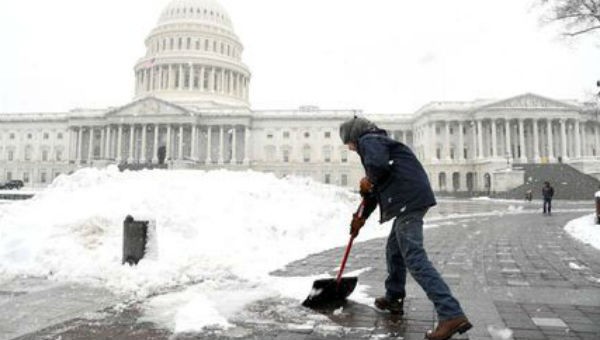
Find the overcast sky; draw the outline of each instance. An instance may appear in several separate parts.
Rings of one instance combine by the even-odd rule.
[[[245,47],[243,59],[252,72],[250,100],[253,109],[292,109],[302,105],[316,105],[322,108],[343,108],[362,109],[368,113],[411,113],[430,101],[468,101],[480,98],[504,98],[527,92],[531,92],[559,99],[581,99],[595,91],[595,81],[600,78],[600,34],[569,43],[557,38],[556,28],[540,26],[537,11],[532,9],[530,0],[439,0],[417,1],[379,0],[220,0],[233,20],[235,30]],[[162,10],[171,0],[1,0],[0,8],[0,112],[47,112],[66,111],[78,107],[101,108],[124,105],[132,100],[134,86],[133,65],[145,52],[144,40],[156,24]]]

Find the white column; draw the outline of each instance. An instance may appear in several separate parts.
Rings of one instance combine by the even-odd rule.
[[[458,160],[460,161],[464,161],[465,157],[464,156],[464,126],[463,121],[459,121],[458,124],[458,151],[457,149],[458,155]],[[462,186],[462,180],[460,183],[461,183]],[[407,134],[407,133],[408,132],[404,133]]]
[[[598,158],[600,155],[600,129],[598,123],[594,124],[595,146],[594,144],[595,154],[596,158]]]
[[[121,124],[119,124],[118,129],[117,148],[117,156],[116,160],[118,164],[119,163],[122,161],[122,141],[123,129],[123,125]]]
[[[107,134],[106,143],[106,158],[108,159],[112,159],[112,152],[111,133],[111,127],[109,124],[106,128],[106,136]]]
[[[83,135],[83,128],[81,125],[78,130],[78,136],[77,155],[77,163],[81,163],[83,154],[82,155],[83,147],[82,149]]]
[[[451,122],[447,121],[445,123],[445,147],[444,145],[445,153],[445,159],[446,161],[450,161],[451,160],[450,155],[451,148],[450,139],[450,123]]]
[[[245,129],[244,142],[244,158],[243,162],[245,165],[249,165],[249,161],[250,143],[250,130],[246,125]]]
[[[471,159],[475,160],[477,157],[477,138],[476,125],[476,121],[472,120],[470,124],[471,126],[472,140]]]
[[[215,68],[213,67],[211,67],[208,84],[209,86],[209,92],[215,92]]]
[[[228,95],[233,95],[233,76],[234,76],[232,72],[230,70],[228,74],[229,84]]]
[[[240,74],[238,74],[237,79],[237,94],[236,92],[237,97],[241,98],[242,96],[242,75]]]
[[[175,69],[173,65],[169,64],[168,67],[168,88],[169,90],[173,90],[176,88],[175,81]]]
[[[212,147],[211,143],[212,131],[212,127],[210,126],[208,126],[207,131],[207,135],[206,154],[206,159],[205,163],[209,165],[212,161],[211,152]]]
[[[219,128],[219,137],[220,139],[218,153],[218,162],[219,164],[223,164],[224,160],[223,160],[224,140],[224,136],[223,125],[220,125]]]
[[[538,124],[537,119],[534,118],[532,121],[533,125],[533,147],[534,159],[534,163],[540,163],[541,159],[540,157],[539,146],[539,137]]]
[[[482,159],[484,154],[483,151],[483,122],[480,118],[478,121],[477,119],[477,136],[478,152],[477,159]]]
[[[236,151],[236,130],[235,126],[236,125],[232,126],[232,139],[231,146],[232,150],[231,157],[231,163],[233,164],[237,164],[236,156],[237,158]]]
[[[196,150],[197,144],[197,127],[195,123],[194,122],[191,126],[191,145],[190,158],[193,160],[197,160]]]
[[[580,127],[581,129],[581,155],[583,158],[587,157],[588,153],[587,152],[587,131],[586,127],[587,127],[585,120],[581,125]]]
[[[581,158],[582,154],[581,153],[581,139],[580,128],[580,124],[579,119],[575,120],[574,130],[575,140],[575,157],[577,158]]]
[[[510,120],[506,118],[505,123],[505,142],[506,156],[510,159],[514,158],[513,157],[511,147],[511,131]]]
[[[562,155],[561,156],[563,161],[565,161],[569,159],[567,153],[567,147],[566,128],[566,123],[564,119],[560,119],[561,129],[561,151]]]
[[[497,129],[496,120],[494,119],[491,120],[492,140],[492,158],[497,158],[498,156],[498,152],[497,133]]]
[[[105,155],[105,143],[106,145],[105,137],[106,139],[105,133],[105,129],[100,128],[101,135],[100,146],[100,159],[102,159],[106,158]]]
[[[219,93],[225,94],[225,70],[223,69],[221,69],[220,76],[220,84]]]
[[[433,162],[437,162],[438,158],[437,157],[437,141],[436,126],[435,122],[430,124],[430,129],[429,129],[431,134],[430,138],[431,142],[430,151],[431,149],[431,161]]]
[[[188,77],[189,85],[189,90],[192,91],[193,89],[193,81],[194,69],[193,64],[189,63],[189,79]]]
[[[200,91],[204,91],[205,90],[204,85],[205,71],[205,67],[203,66],[200,67],[199,85],[199,89]]]
[[[157,124],[155,124],[154,129],[154,141],[153,146],[152,163],[157,164],[158,164],[158,152],[157,154],[158,148],[158,141],[159,129],[159,125]]]
[[[153,91],[154,89],[154,66],[153,66],[149,68],[149,75],[150,73],[149,81],[150,91]]]
[[[74,136],[74,129],[70,127],[68,127],[68,137],[69,139],[67,155],[67,161],[75,160],[74,159],[74,149],[73,145],[75,144],[74,141],[75,137]]]
[[[88,155],[88,159],[87,157],[88,164],[91,163],[91,162],[93,158],[93,145],[94,131],[93,127],[90,127],[89,130],[89,136]]]
[[[179,128],[179,137],[178,154],[178,158],[179,160],[183,160],[183,140],[184,126],[182,123]]]
[[[146,163],[146,149],[147,129],[147,124],[143,124],[142,127],[142,143],[141,152],[140,163]]]
[[[182,90],[183,89],[184,79],[183,66],[181,63],[179,66],[178,89],[178,90]]]
[[[134,141],[135,129],[135,125],[131,124],[129,128],[130,134],[129,150],[128,159],[128,163],[133,163],[134,157]]]
[[[166,149],[166,160],[168,160],[172,157],[171,146],[171,126],[169,123],[167,126]]]
[[[521,153],[519,161],[522,163],[526,163],[527,160],[525,143],[524,130],[524,120],[522,119],[518,119],[519,129],[519,142]]]
[[[548,118],[547,123],[547,133],[548,153],[548,162],[555,162],[554,151],[553,143],[554,145],[553,137],[552,124],[552,120]]]

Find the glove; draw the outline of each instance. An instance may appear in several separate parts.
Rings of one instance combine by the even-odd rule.
[[[366,221],[364,218],[360,217],[355,213],[350,224],[350,233],[353,237],[357,237],[361,228],[363,227]]]
[[[363,197],[370,193],[372,191],[373,187],[372,183],[371,183],[367,177],[363,177],[360,181],[359,188],[360,195]]]

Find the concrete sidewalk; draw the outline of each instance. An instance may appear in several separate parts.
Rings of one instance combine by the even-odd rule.
[[[580,212],[557,212],[553,217],[545,217],[536,212],[498,217],[457,218],[434,222],[443,226],[426,230],[425,240],[429,257],[451,287],[475,327],[466,334],[454,339],[494,339],[493,335],[506,327],[512,329],[512,339],[600,339],[600,251],[573,240],[562,229],[566,222],[584,214]],[[297,301],[274,299],[259,301],[249,306],[231,322],[236,326],[224,332],[207,330],[200,334],[174,334],[151,323],[140,322],[141,311],[138,304],[119,305],[120,299],[106,292],[51,284],[42,281],[23,283],[25,289],[20,289],[17,282],[0,284],[0,339],[289,339],[422,339],[425,331],[434,327],[436,319],[432,304],[410,277],[407,283],[407,297],[404,317],[396,318],[374,309],[372,305],[350,301],[342,310],[318,313],[300,307]],[[370,267],[359,276],[360,284],[369,286],[368,295],[374,297],[381,295],[386,274],[384,249],[385,238],[355,244],[348,266],[349,271]],[[339,261],[343,249],[337,248],[292,263],[274,276],[303,276],[332,271]]]

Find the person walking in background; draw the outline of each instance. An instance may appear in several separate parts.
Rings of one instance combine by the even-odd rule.
[[[549,217],[551,214],[551,202],[554,194],[554,190],[553,188],[548,181],[545,181],[542,189],[543,203],[543,214],[546,215],[546,213]]]
[[[425,338],[431,340],[446,340],[456,333],[463,333],[473,327],[465,315],[457,299],[453,297],[449,288],[428,258],[423,245],[423,218],[430,207],[435,205],[436,201],[426,172],[409,147],[388,137],[386,132],[364,118],[355,117],[340,125],[340,136],[343,142],[349,149],[358,153],[366,173],[360,184],[360,191],[365,203],[362,215],[355,213],[351,221],[350,234],[356,237],[370,215],[379,204],[380,224],[395,218],[386,246],[386,257],[388,276],[385,282],[385,295],[374,300],[377,308],[401,315],[406,294],[405,287],[407,269],[435,306],[439,321],[436,328],[427,332]]]

